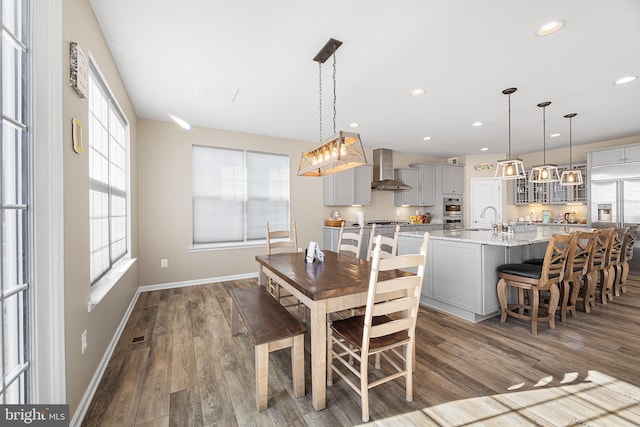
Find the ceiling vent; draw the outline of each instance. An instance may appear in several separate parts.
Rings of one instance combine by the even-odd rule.
[[[240,89],[234,88],[227,88],[215,87],[212,82],[202,81],[198,81],[197,96],[211,99],[224,102],[232,103],[236,100],[239,90]]]

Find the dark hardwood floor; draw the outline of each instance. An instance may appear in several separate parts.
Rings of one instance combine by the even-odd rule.
[[[476,324],[422,307],[418,319],[414,401],[409,403],[404,400],[404,381],[398,380],[377,387],[370,392],[371,424],[380,426],[413,425],[453,426],[484,425],[640,425],[640,275],[629,276],[628,292],[606,305],[598,304],[591,314],[580,312],[564,324],[558,321],[556,331],[540,324],[538,336],[532,336],[526,323],[512,319],[501,325],[498,317]],[[271,353],[269,368],[269,409],[258,414],[254,399],[254,349],[244,329],[237,337],[230,336],[230,288],[256,286],[256,279],[213,284],[141,293],[83,422],[83,426],[345,426],[361,424],[359,397],[339,379],[327,391],[327,409],[316,413],[311,405],[310,358],[306,353],[306,396],[293,398],[289,349]]]

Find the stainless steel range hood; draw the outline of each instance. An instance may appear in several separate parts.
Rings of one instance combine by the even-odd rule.
[[[386,191],[409,190],[412,188],[411,187],[401,182],[394,179],[393,156],[392,150],[388,149],[375,149],[373,152],[373,181],[371,185],[372,190]]]

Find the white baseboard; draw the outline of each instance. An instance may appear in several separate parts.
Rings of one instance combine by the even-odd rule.
[[[139,286],[128,308],[104,354],[80,403],[70,423],[70,427],[79,427],[81,424],[98,387],[110,359],[139,297],[140,293],[145,292],[183,287],[228,281],[239,280],[257,277],[257,272],[237,275],[223,276],[215,278],[201,279],[160,284]]]
[[[138,288],[129,305],[104,354],[76,411],[70,422],[70,427],[79,427],[83,420],[93,398],[111,357],[135,305],[140,294],[140,289]]]

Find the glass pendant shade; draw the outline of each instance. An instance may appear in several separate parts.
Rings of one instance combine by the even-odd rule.
[[[524,165],[521,159],[511,159],[511,107],[510,96],[518,90],[514,87],[512,88],[508,88],[502,91],[503,94],[508,95],[508,158],[497,162],[495,176],[493,177],[505,179],[512,179],[525,178]]]
[[[569,119],[570,128],[569,135],[569,169],[562,172],[560,181],[560,185],[565,186],[574,186],[583,184],[583,179],[582,174],[580,170],[574,170],[572,167],[572,118],[578,114],[576,113],[570,113],[564,116],[564,117]]]
[[[304,152],[301,157],[298,173],[299,176],[323,176],[338,172],[365,164],[366,160],[365,154],[359,134],[345,131],[340,131],[328,138],[320,145],[312,148]]]
[[[495,177],[505,179],[517,179],[526,177],[522,160],[518,159],[504,159],[497,162]]]
[[[568,186],[583,185],[583,179],[582,174],[580,170],[575,170],[564,170],[561,175],[560,181],[560,185],[564,186]]]
[[[552,103],[550,102],[542,102],[536,106],[543,108],[543,159],[544,165],[532,166],[530,173],[529,181],[535,183],[547,183],[560,181],[560,176],[557,165],[548,163],[546,163],[546,107]]]
[[[555,182],[560,181],[560,177],[557,165],[551,164],[541,165],[532,167],[530,173],[529,181],[534,183],[538,183]]]

